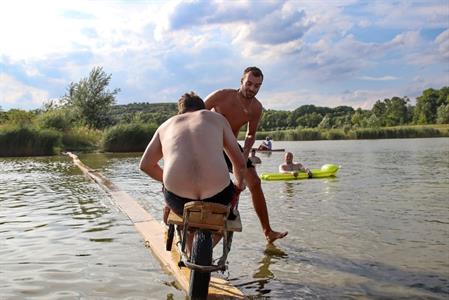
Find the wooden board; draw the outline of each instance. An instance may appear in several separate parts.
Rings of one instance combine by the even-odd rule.
[[[258,152],[285,152],[285,149],[280,148],[280,149],[263,150],[258,150],[257,148],[252,148],[252,149],[257,151]]]
[[[77,156],[69,152],[64,153],[72,158],[75,165],[77,165],[86,176],[99,184],[106,192],[110,194],[123,213],[127,215],[133,223],[138,232],[145,238],[145,245],[151,249],[154,255],[158,259],[165,270],[172,273],[181,288],[187,293],[189,288],[190,269],[186,268],[179,268],[177,264],[179,260],[179,255],[175,245],[171,252],[165,251],[166,229],[160,222],[155,219],[134,199],[126,192],[122,191],[102,174],[91,169],[82,163]],[[223,279],[215,277],[211,277],[209,288],[209,299],[220,299],[224,298],[229,299],[243,299],[244,295],[241,291],[233,286],[227,281]]]

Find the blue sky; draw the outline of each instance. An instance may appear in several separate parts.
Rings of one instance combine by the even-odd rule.
[[[306,1],[235,1],[231,0],[215,1],[82,1],[35,1],[8,0],[0,2],[0,106],[4,111],[12,108],[29,109],[41,108],[43,102],[63,97],[69,84],[87,76],[93,67],[102,66],[107,73],[112,75],[110,89],[121,88],[117,98],[117,104],[136,102],[174,102],[185,92],[194,90],[203,98],[218,88],[238,88],[242,71],[247,66],[257,65],[264,71],[265,79],[258,96],[266,109],[291,110],[305,104],[333,107],[343,105],[370,109],[376,100],[398,96],[407,96],[413,100],[425,89],[449,86],[449,0],[393,1],[312,0]]]

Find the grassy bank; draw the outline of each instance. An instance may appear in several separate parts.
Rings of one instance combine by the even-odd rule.
[[[30,126],[0,126],[0,156],[29,156],[52,155],[64,151],[94,151],[117,152],[143,152],[157,128],[154,124],[131,123],[113,126],[104,131],[89,129],[85,127],[76,127],[68,129],[60,130]],[[263,132],[258,132],[256,138],[260,140],[270,135],[274,140],[281,141],[328,140],[363,139],[408,138],[449,137],[449,124],[443,125],[420,125],[377,128],[344,129],[298,129]],[[238,139],[244,139],[245,132],[241,132]]]
[[[122,124],[114,126],[108,129],[104,134],[101,150],[109,152],[139,152],[144,151],[147,145],[156,131],[157,127],[156,125],[150,124],[149,125],[140,123],[133,123],[129,124]]]
[[[62,134],[55,130],[47,129],[40,130],[32,127],[8,126],[4,127],[0,127],[0,156],[35,156],[52,155],[56,153],[61,146]]]
[[[363,139],[379,139],[402,138],[418,138],[441,137],[449,137],[449,127],[448,123],[443,125],[423,125],[405,126],[387,127],[375,128],[343,129],[318,129],[314,128],[282,130],[278,131],[257,132],[256,139],[260,140],[265,139],[266,136],[271,136],[274,140],[283,141],[325,140]],[[244,139],[245,136],[245,132],[240,132],[239,139]]]
[[[155,124],[130,123],[132,124],[122,124],[111,127],[104,131],[92,129],[82,126],[60,130],[53,128],[44,128],[34,125],[20,126],[16,125],[0,126],[0,157],[17,156],[38,156],[58,154],[62,151],[75,151],[90,152],[94,151],[115,152],[143,152],[157,128]]]

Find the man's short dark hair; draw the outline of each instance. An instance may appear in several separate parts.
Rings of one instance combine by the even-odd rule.
[[[178,101],[178,114],[182,114],[186,112],[190,112],[205,109],[205,105],[203,100],[197,95],[193,92],[189,92],[191,93],[185,93]]]
[[[257,67],[253,66],[249,67],[248,67],[244,70],[242,78],[243,77],[248,73],[250,72],[256,77],[261,77],[263,81],[263,74],[261,70]]]

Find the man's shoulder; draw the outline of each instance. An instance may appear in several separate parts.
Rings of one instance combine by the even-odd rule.
[[[237,95],[237,90],[235,89],[220,89],[213,92],[207,96],[206,100],[211,98],[215,98],[217,100],[225,99],[229,97],[231,97]]]
[[[199,114],[204,117],[207,118],[215,119],[220,120],[225,120],[225,119],[221,114],[214,111],[209,110],[205,109],[200,111],[199,110]]]
[[[263,105],[262,104],[256,97],[252,98],[254,99],[254,103],[258,109],[262,110],[263,109]]]

